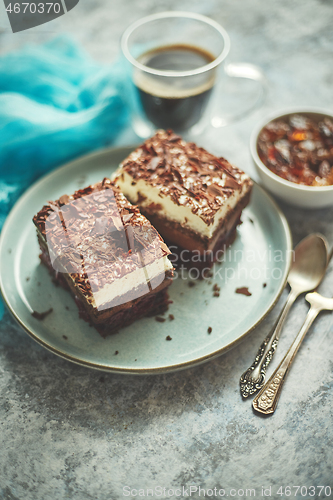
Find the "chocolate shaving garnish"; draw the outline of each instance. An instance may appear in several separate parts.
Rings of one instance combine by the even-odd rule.
[[[215,184],[211,184],[213,185],[209,185],[207,188],[208,193],[213,195],[214,196],[223,196],[223,188],[220,187]]]
[[[160,241],[160,246],[163,251],[168,255],[171,253],[169,249],[166,244],[162,241]]]
[[[166,338],[167,341],[171,341],[173,339],[168,335]]]
[[[206,279],[211,278],[213,277],[213,273],[210,270],[210,269],[206,270],[204,272],[204,278]]]
[[[60,208],[60,201],[50,202],[34,217],[34,222],[55,258],[52,262],[53,268],[58,272],[69,273],[75,284],[83,295],[88,298],[93,297],[92,288],[96,292],[103,287],[128,274],[153,262],[158,258],[170,253],[168,249],[157,232],[140,212],[138,207],[131,205],[121,192],[119,188],[107,179],[101,182],[77,191],[67,198],[71,201]],[[47,225],[44,219],[52,215],[52,219]]]
[[[127,213],[129,214],[124,214],[122,217],[122,219],[125,224],[132,218],[134,214],[132,213]]]
[[[125,229],[127,239],[128,243],[128,247],[130,250],[134,250],[134,230],[132,226],[127,226]],[[136,239],[138,239],[137,237]]]
[[[113,224],[117,231],[121,231],[123,228],[123,224],[120,217],[118,216],[111,216],[111,217]],[[126,214],[123,218],[124,221],[124,217],[128,217],[127,216]]]
[[[161,322],[161,323],[166,321],[166,319],[162,317],[158,316],[156,316],[155,319],[157,322]]]
[[[61,209],[63,217],[66,219],[66,223],[70,222],[68,220],[69,217],[75,218],[80,217],[80,212],[76,206],[75,204],[70,203],[61,207]],[[103,213],[102,211],[101,216]]]
[[[183,139],[178,135],[171,132],[173,131],[167,131],[172,134],[168,137],[169,142],[173,142]]]
[[[148,207],[150,209],[148,210],[157,211],[161,211],[163,208],[161,204],[151,203],[150,203]]]
[[[142,195],[139,191],[138,194],[138,198],[137,203],[141,203],[141,202],[146,200],[146,196]]]
[[[238,188],[239,190],[241,186],[240,185],[237,181],[231,178],[227,179],[226,180],[224,186],[225,188],[229,188],[237,190]]]
[[[44,312],[40,313],[36,311],[33,311],[31,314],[32,316],[38,320],[44,320],[45,318],[46,317],[53,312],[53,308],[50,308],[50,309]]]
[[[48,221],[52,222],[53,221],[58,217],[58,214],[54,212],[52,213],[48,216]]]
[[[105,217],[100,217],[102,218],[97,218],[95,221],[94,227],[92,233],[95,234],[103,234],[108,225],[108,219]]]
[[[152,158],[147,165],[147,169],[150,170],[156,170],[156,169],[160,163],[162,159],[158,156]]]

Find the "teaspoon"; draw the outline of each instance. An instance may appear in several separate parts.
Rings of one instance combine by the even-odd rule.
[[[312,293],[308,293],[305,298],[311,306],[308,312],[305,322],[281,363],[253,401],[253,408],[260,413],[267,415],[274,413],[281,393],[284,382],[293,361],[307,332],[318,315],[322,311],[333,311],[333,298],[326,298],[316,292]]]

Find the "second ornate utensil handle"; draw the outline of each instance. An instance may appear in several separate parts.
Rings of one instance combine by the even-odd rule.
[[[240,381],[240,390],[243,397],[245,398],[255,393],[264,385],[266,370],[275,353],[278,343],[281,331],[291,307],[295,301],[299,294],[291,290],[284,306],[270,334],[265,338],[258,351],[254,361],[250,367],[242,374]]]
[[[280,396],[284,381],[289,371],[290,367],[297,352],[306,334],[319,313],[321,311],[327,308],[321,299],[324,298],[315,292],[313,293],[307,294],[306,299],[311,305],[311,306],[304,323],[290,348],[278,367],[265,385],[254,399],[253,402],[253,408],[260,413],[267,415],[274,413]]]

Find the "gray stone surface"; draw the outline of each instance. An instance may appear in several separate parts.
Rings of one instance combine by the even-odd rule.
[[[115,500],[123,497],[123,486],[141,489],[160,487],[170,488],[196,486],[204,488],[224,488],[229,496],[244,498],[247,492],[229,490],[256,488],[256,497],[262,497],[262,487],[272,486],[272,498],[287,498],[276,494],[279,486],[333,486],[332,420],[333,386],[332,315],[322,315],[305,340],[286,383],[276,414],[269,418],[260,418],[252,412],[250,400],[243,402],[239,393],[238,382],[240,374],[251,362],[259,344],[273,323],[286,296],[286,290],[278,305],[263,323],[236,348],[223,356],[198,368],[164,376],[134,377],[99,373],[67,362],[46,351],[30,339],[14,322],[7,313],[0,326],[0,499],[52,500],[66,498]],[[198,142],[247,170],[256,178],[250,159],[248,143],[252,128],[265,113],[290,105],[313,105],[333,109],[333,3],[329,0],[263,2],[259,0],[189,1],[81,0],[77,7],[65,16],[42,27],[13,35],[1,19],[0,50],[4,52],[31,42],[40,42],[60,32],[70,32],[96,58],[108,63],[117,55],[120,34],[130,22],[148,13],[171,9],[191,10],[211,16],[223,24],[230,33],[232,44],[230,60],[242,60],[258,64],[263,68],[269,80],[269,90],[264,106],[244,120],[202,136]],[[322,231],[333,245],[333,208],[310,212],[281,205],[289,221],[295,242],[313,231]],[[275,367],[303,320],[308,306],[301,299],[291,313],[274,362]],[[321,288],[324,294],[333,295],[333,273],[331,264],[330,272]],[[292,489],[292,498],[324,498],[324,494],[302,494]],[[133,140],[130,131],[122,142]],[[197,492],[191,498],[203,498]]]

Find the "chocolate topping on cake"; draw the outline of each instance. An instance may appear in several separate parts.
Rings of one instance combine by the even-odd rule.
[[[106,177],[102,182],[77,191],[71,196],[64,195],[54,202],[49,202],[33,219],[47,245],[54,268],[58,271],[70,273],[76,284],[86,296],[92,298],[93,294],[105,285],[110,283],[171,253],[157,232],[136,206],[131,205],[118,188]]]
[[[192,212],[198,215],[208,225],[212,224],[216,213],[230,196],[232,196],[235,190],[241,190],[244,183],[242,179],[243,172],[232,165],[223,158],[218,158],[191,142],[187,143],[170,130],[166,131],[160,130],[151,138],[145,141],[143,145],[136,149],[120,166],[125,171],[137,182],[141,179],[159,189],[161,196],[169,196],[176,204],[191,207]],[[250,183],[249,177],[245,182]]]

